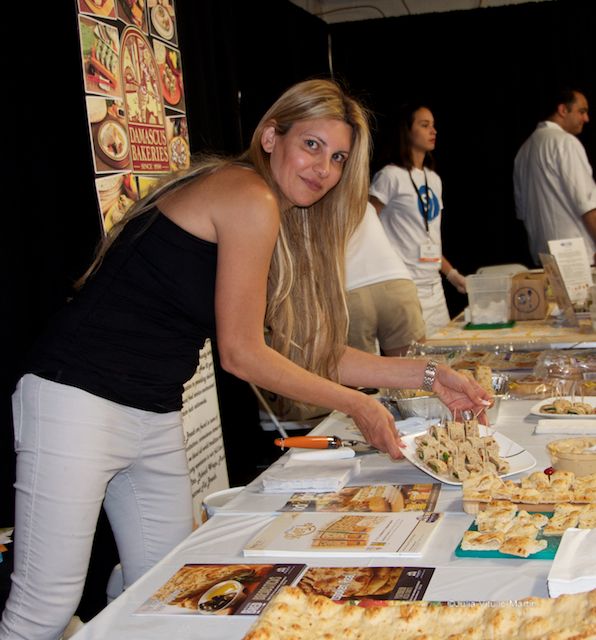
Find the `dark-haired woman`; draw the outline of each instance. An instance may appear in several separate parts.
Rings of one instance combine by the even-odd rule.
[[[450,320],[442,284],[441,272],[461,294],[465,292],[465,279],[443,255],[441,237],[442,187],[441,179],[433,169],[432,151],[435,147],[437,133],[432,112],[426,106],[414,105],[403,108],[398,124],[397,135],[391,155],[391,163],[386,165],[375,175],[369,192],[371,201],[379,214],[385,230],[394,247],[403,258],[416,284],[426,326],[426,334],[428,338]]]

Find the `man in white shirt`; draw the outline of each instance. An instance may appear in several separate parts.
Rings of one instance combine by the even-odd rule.
[[[528,235],[530,248],[534,261],[539,264],[539,253],[548,253],[548,241],[581,237],[584,241],[588,257],[592,259],[596,251],[596,185],[584,147],[577,138],[588,121],[588,103],[585,95],[576,90],[562,90],[552,102],[553,110],[545,121],[540,122],[534,132],[524,143],[516,155],[514,166],[514,192],[517,217],[524,222]]]
[[[423,341],[425,337],[425,326],[416,287],[404,262],[389,241],[373,205],[368,203],[362,222],[350,238],[346,250],[346,299],[349,315],[348,345],[374,354],[380,350],[383,355],[392,356],[405,355],[411,343]]]

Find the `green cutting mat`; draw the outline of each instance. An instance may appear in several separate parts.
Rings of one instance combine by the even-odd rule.
[[[514,321],[507,321],[509,322],[492,323],[488,323],[474,324],[470,322],[464,325],[463,330],[486,330],[497,329],[512,328],[517,323]]]
[[[455,550],[455,555],[459,557],[497,558],[522,560],[537,559],[544,559],[551,560],[555,557],[561,538],[560,536],[542,536],[540,532],[536,539],[545,539],[548,543],[546,548],[536,553],[530,555],[526,558],[491,550],[462,550],[460,542]],[[477,531],[477,526],[473,523],[468,530],[473,531]],[[542,512],[551,519],[553,514],[552,512]]]

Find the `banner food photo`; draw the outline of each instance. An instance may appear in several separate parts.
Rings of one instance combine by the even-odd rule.
[[[120,220],[131,205],[149,192],[156,182],[171,172],[190,166],[190,151],[182,69],[173,0],[75,0],[77,4],[81,57],[86,107],[93,158],[98,206],[104,233]],[[206,345],[200,355],[200,363],[196,373],[186,386],[183,398],[183,423],[192,485],[195,514],[199,514],[204,495],[229,487],[210,345]]]
[[[169,172],[189,167],[190,152],[181,58],[178,46],[174,0],[77,0],[82,69],[88,121],[93,155],[98,206],[104,230],[108,231],[124,214],[133,203],[148,192],[155,182]]]

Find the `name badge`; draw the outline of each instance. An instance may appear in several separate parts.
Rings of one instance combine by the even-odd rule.
[[[439,262],[441,259],[441,250],[440,246],[432,242],[428,242],[420,245],[419,256],[419,262]]]

